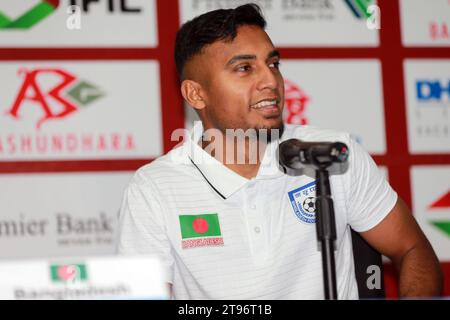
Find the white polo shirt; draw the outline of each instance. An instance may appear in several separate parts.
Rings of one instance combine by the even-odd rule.
[[[156,254],[161,257],[167,273],[167,281],[173,284],[174,299],[324,299],[324,293],[321,257],[316,236],[314,198],[315,194],[315,179],[314,174],[288,175],[279,169],[275,152],[280,141],[273,141],[266,150],[263,162],[256,177],[249,180],[237,174],[213,158],[191,140],[174,150],[139,169],[126,190],[121,210],[119,244],[119,254]],[[350,152],[347,170],[343,173],[329,176],[335,211],[337,236],[335,257],[336,261],[338,299],[358,299],[358,291],[355,277],[350,227],[359,232],[366,231],[374,227],[389,213],[396,203],[397,195],[389,185],[368,154],[346,134],[307,126],[286,126],[281,140],[296,138],[306,141],[341,141],[348,145]],[[198,137],[202,130],[201,126],[194,129],[193,135]],[[200,160],[209,159],[207,164]]]

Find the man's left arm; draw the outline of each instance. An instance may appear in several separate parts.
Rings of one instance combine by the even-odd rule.
[[[381,222],[371,229],[360,233],[365,240],[374,248],[384,255],[390,258],[396,267],[399,277],[399,293],[400,297],[435,297],[441,295],[443,278],[442,273],[438,259],[433,249],[408,208],[402,199],[398,198],[397,202],[391,211]]]

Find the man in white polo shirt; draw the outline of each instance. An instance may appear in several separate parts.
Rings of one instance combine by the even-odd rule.
[[[355,277],[350,227],[357,231],[376,249],[393,260],[400,274],[400,296],[439,296],[442,280],[438,261],[429,243],[405,205],[385,180],[368,154],[346,134],[304,126],[283,125],[284,88],[279,66],[280,56],[264,30],[266,23],[256,5],[244,5],[235,9],[211,11],[184,24],[177,35],[175,57],[184,99],[197,111],[202,123],[195,126],[181,146],[138,170],[126,190],[121,211],[119,252],[126,254],[157,254],[163,262],[175,299],[324,299],[321,254],[318,249],[315,224],[315,178],[307,170],[298,175],[287,174],[279,167],[276,153],[280,141],[295,138],[307,141],[341,141],[348,145],[350,152],[348,167],[330,177],[335,212],[337,237],[335,253],[338,299],[358,299],[358,292]],[[241,144],[237,143],[236,128],[247,134]]]

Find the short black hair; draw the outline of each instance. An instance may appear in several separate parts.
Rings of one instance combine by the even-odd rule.
[[[183,70],[187,61],[195,55],[200,53],[205,46],[220,40],[233,41],[237,34],[237,28],[244,25],[253,25],[265,29],[266,23],[259,6],[255,4],[246,4],[232,9],[219,9],[205,13],[183,24],[176,36],[175,50],[174,55],[177,72],[180,79],[183,79]]]

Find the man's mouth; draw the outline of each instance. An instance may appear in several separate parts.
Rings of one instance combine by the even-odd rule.
[[[264,99],[266,100],[262,100],[259,102],[250,106],[250,108],[255,109],[262,110],[274,109],[279,109],[279,99]]]

